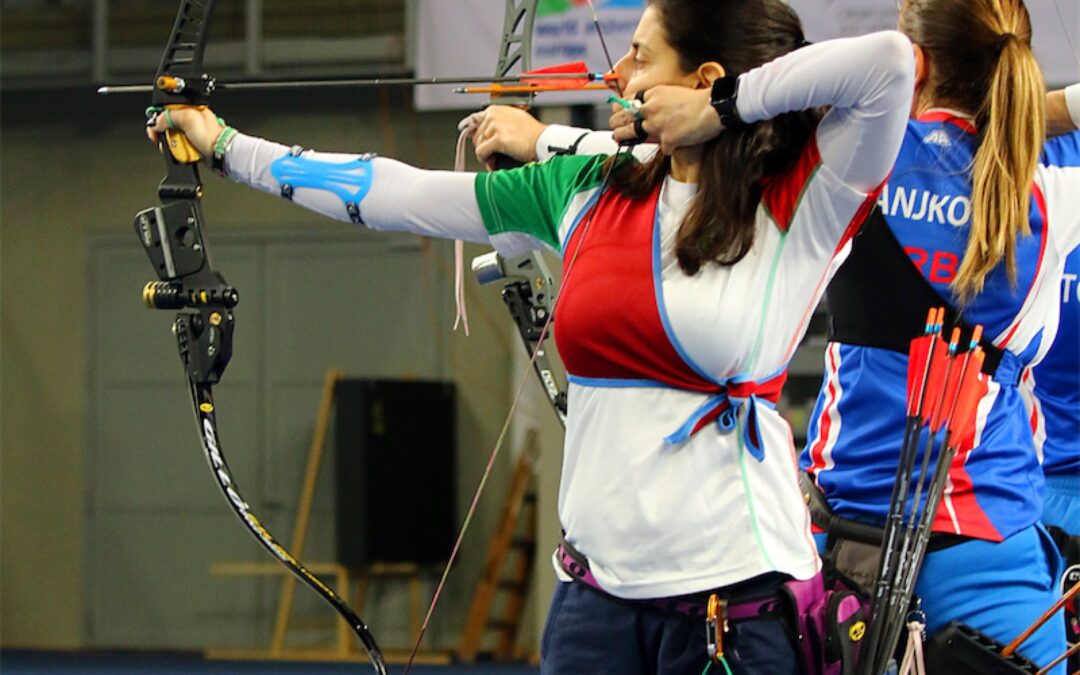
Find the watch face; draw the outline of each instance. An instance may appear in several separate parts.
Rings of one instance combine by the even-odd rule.
[[[711,101],[714,106],[730,99],[735,95],[737,88],[737,76],[727,76],[714,81],[712,86],[711,97]]]
[[[711,105],[716,111],[724,128],[733,128],[744,124],[737,113],[736,104],[736,99],[738,83],[738,76],[727,76],[714,81],[711,92]]]

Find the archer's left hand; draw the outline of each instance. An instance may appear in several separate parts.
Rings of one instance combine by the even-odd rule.
[[[473,113],[472,119],[478,122],[472,137],[477,159],[490,169],[494,168],[496,154],[506,155],[522,163],[537,161],[536,145],[540,135],[547,126],[539,121],[526,111],[519,108],[502,105],[493,105],[479,113]]]
[[[146,133],[151,142],[158,143],[161,135],[167,130],[182,131],[204,159],[212,156],[214,144],[225,127],[211,109],[205,106],[198,107],[190,106],[177,106],[158,113],[147,124]]]

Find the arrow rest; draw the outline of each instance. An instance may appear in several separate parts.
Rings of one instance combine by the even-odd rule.
[[[202,101],[216,90],[216,79],[204,73],[200,77],[188,79],[181,77],[166,75],[159,76],[155,81],[155,88],[166,94],[185,97],[193,101]]]

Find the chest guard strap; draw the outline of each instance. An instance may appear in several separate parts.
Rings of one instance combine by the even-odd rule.
[[[945,306],[945,322],[961,328],[961,345],[970,341],[972,329],[919,271],[891,231],[880,209],[876,206],[853,241],[850,255],[832,279],[826,293],[828,340],[851,345],[879,348],[907,354],[911,341],[924,333],[926,315],[931,308]],[[983,372],[993,377],[1005,353],[984,337],[979,343],[986,355]]]

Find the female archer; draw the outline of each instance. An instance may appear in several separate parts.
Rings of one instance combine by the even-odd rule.
[[[873,217],[828,291],[830,341],[826,349],[824,381],[814,409],[801,462],[838,517],[880,525],[889,500],[903,428],[907,340],[921,331],[925,308],[913,299],[920,296],[948,306],[960,322],[985,326],[988,384],[962,450],[950,467],[930,545],[916,588],[931,634],[958,619],[1007,644],[1058,599],[1059,556],[1041,524],[1043,479],[1018,384],[1025,369],[1045,356],[1057,331],[1060,283],[1067,254],[1080,242],[1080,133],[1065,134],[1046,142],[1047,98],[1041,72],[1031,51],[1031,22],[1022,0],[907,0],[901,7],[900,28],[916,44],[917,64],[915,106],[900,155]],[[1020,650],[1037,663],[1045,665],[1066,650],[1060,624],[1055,621],[1024,643]],[[1065,96],[1058,92],[1050,101],[1057,106]]]
[[[657,85],[711,92],[726,131],[717,138],[641,164],[630,157],[566,157],[517,169],[476,175],[416,169],[390,159],[293,149],[223,128],[210,110],[178,110],[153,122],[152,138],[173,124],[231,178],[333,217],[377,228],[491,243],[506,256],[540,246],[559,252],[565,262],[554,335],[570,376],[569,405],[559,506],[564,542],[555,556],[558,583],[541,648],[546,673],[700,673],[708,661],[700,617],[710,593],[726,601],[727,642],[719,657],[736,673],[792,673],[800,671],[791,629],[774,601],[786,581],[816,579],[820,567],[796,475],[790,429],[775,409],[786,366],[835,267],[836,258],[871,205],[900,147],[914,82],[911,43],[895,31],[818,45],[784,56],[804,44],[799,19],[779,0],[734,0],[716,4],[685,0],[651,0],[616,73],[628,98]]]
[[[831,339],[826,356],[826,378],[818,398],[802,463],[836,515],[872,525],[882,524],[895,474],[904,414],[904,368],[908,341],[922,331],[926,309],[912,307],[913,296],[952,305],[964,322],[985,324],[997,362],[973,435],[974,447],[955,461],[918,591],[931,633],[957,619],[1008,643],[1055,601],[1057,556],[1039,524],[1043,479],[1016,383],[1025,367],[1038,362],[1049,348],[1057,327],[1057,296],[1066,255],[1080,239],[1080,134],[1080,85],[1047,94],[1030,48],[1031,30],[1026,9],[1020,0],[912,0],[901,5],[900,29],[915,43],[918,67],[915,105],[898,162],[878,201],[880,208],[855,243],[850,261],[841,267],[828,292]],[[622,110],[612,116],[613,135],[541,124],[509,108],[489,109],[478,128],[477,154],[483,161],[498,150],[525,159],[563,151],[612,152],[615,142],[645,134],[667,153],[721,133],[717,116],[701,93],[672,86],[648,90],[638,120]],[[1054,476],[1047,518],[1059,527],[1063,505],[1075,502],[1076,437],[1047,438],[1047,467],[1068,475]],[[1045,664],[1065,650],[1057,622],[1025,643],[1020,651]],[[1074,367],[1076,344],[1067,342],[1055,351]],[[1051,375],[1073,383],[1076,372]],[[1043,146],[1046,128],[1059,135]],[[899,318],[908,331],[895,329]]]

